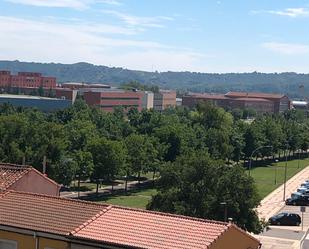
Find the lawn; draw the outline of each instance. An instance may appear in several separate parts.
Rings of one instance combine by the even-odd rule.
[[[156,194],[157,193],[156,189],[152,188],[148,189],[144,189],[140,191],[136,190],[127,194],[128,195],[118,195],[105,197],[101,197],[104,199],[98,200],[98,201],[115,205],[139,208],[145,209],[147,204],[151,200],[151,196]]]
[[[284,183],[284,179],[285,161],[279,162],[270,164],[272,165],[267,165],[258,167],[254,167],[251,171],[251,175],[254,179],[256,183],[261,198],[264,198],[266,196],[279,186]],[[309,165],[309,158],[303,159],[299,161],[299,169],[298,166],[298,160],[294,160],[288,161],[287,168],[287,180],[293,176],[304,168]],[[277,180],[275,185],[276,170],[277,172]]]

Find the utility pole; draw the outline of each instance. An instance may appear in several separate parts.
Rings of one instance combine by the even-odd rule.
[[[287,163],[288,157],[288,142],[286,145],[286,160],[285,164],[284,177],[284,186],[283,197],[283,201],[285,201],[286,189],[287,172],[287,167],[288,161]]]

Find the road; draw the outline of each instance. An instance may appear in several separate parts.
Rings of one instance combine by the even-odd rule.
[[[303,225],[303,232],[302,230],[302,226],[270,226],[268,231],[266,231],[256,236],[260,240],[262,244],[262,249],[299,249],[299,244],[305,233],[309,227],[309,206],[304,214]],[[268,218],[278,213],[283,212],[290,212],[297,213],[301,215],[300,207],[296,206],[286,206],[283,200],[283,184],[261,201],[261,205],[257,209],[259,216],[262,219],[268,220]],[[309,166],[303,170],[290,179],[286,184],[286,198],[288,198],[293,191],[294,193],[302,182],[309,178]]]

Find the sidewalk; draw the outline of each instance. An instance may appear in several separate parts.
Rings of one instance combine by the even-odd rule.
[[[257,209],[258,214],[260,219],[263,219],[268,220],[271,216],[275,215],[278,211],[284,207],[283,195],[284,189],[284,185],[282,184],[281,186],[276,189],[267,196],[262,200],[260,205]],[[295,192],[302,182],[303,182],[309,178],[309,166],[307,166],[307,167],[288,180],[286,184],[286,192],[285,197],[288,198],[290,197],[291,193]]]

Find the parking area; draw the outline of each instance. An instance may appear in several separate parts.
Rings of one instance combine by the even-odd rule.
[[[305,233],[309,227],[309,205],[306,209],[306,212],[304,212],[302,221],[303,223],[303,231],[301,226],[269,226],[269,229],[258,236],[262,244],[262,249],[294,249],[299,248],[299,244]],[[286,204],[283,208],[278,211],[278,213],[285,212],[295,213],[300,215],[302,218],[302,214],[299,206],[286,206]]]
[[[302,230],[302,226],[269,226],[268,230],[256,236],[260,240],[262,244],[262,249],[300,249],[300,242],[304,236],[309,227],[309,205],[306,209],[306,212],[304,212],[303,221],[303,232]],[[283,185],[279,187],[266,197],[262,200],[261,204],[257,209],[260,218],[267,221],[269,217],[282,212],[289,212],[299,214],[302,218],[301,212],[299,206],[286,206],[282,199],[283,194],[284,192]],[[286,193],[285,198],[290,198],[291,193],[295,192],[300,185],[302,183],[309,178],[309,166],[308,166],[289,180],[286,185]]]

